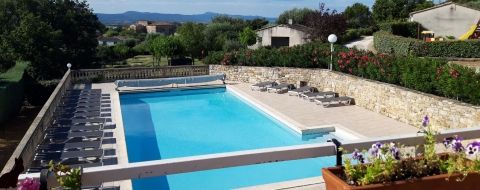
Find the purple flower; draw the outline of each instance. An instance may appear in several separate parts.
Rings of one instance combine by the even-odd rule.
[[[464,140],[460,137],[456,136],[452,137],[446,138],[445,137],[444,142],[443,142],[446,148],[450,148],[456,152],[460,152],[465,150],[464,146],[463,148],[462,140]]]
[[[26,179],[22,181],[17,189],[18,190],[39,190],[40,186],[40,182],[38,180],[30,178],[26,178]]]
[[[380,157],[381,155],[380,149],[382,148],[383,144],[382,144],[379,142],[372,144],[372,146],[369,150],[369,154],[373,157]]]
[[[392,155],[396,160],[400,160],[401,159],[400,156],[400,152],[399,148],[398,148],[393,145],[390,149],[390,151]]]
[[[382,148],[383,144],[379,142],[375,142],[377,143],[372,144],[372,148],[377,149],[378,149]]]
[[[429,118],[427,114],[423,119],[422,124],[423,127],[427,127],[429,124]]]
[[[362,153],[357,149],[355,149],[355,150],[352,154],[352,159],[356,160],[363,164],[364,162],[364,158]]]
[[[480,150],[480,142],[475,141],[467,145],[466,152],[469,155],[476,155]]]

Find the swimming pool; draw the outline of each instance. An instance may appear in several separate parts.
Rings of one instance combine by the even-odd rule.
[[[244,101],[225,88],[213,88],[211,89],[203,89],[163,92],[124,94],[120,96],[123,121],[129,162],[135,162],[209,154],[253,149],[297,145],[318,142],[323,142],[332,137],[326,134],[306,140],[283,124]],[[179,174],[146,179],[132,180],[134,190],[161,189],[210,189],[229,189],[318,176],[322,167],[333,166],[335,162],[333,157],[327,157],[274,163],[252,165]]]

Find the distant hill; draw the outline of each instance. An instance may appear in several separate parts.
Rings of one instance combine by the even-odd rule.
[[[188,15],[176,14],[172,14],[154,13],[144,12],[128,11],[128,12],[117,14],[112,14],[96,13],[96,14],[101,22],[106,25],[124,25],[131,24],[139,20],[163,21],[174,22],[190,22],[188,21],[195,22],[206,23],[210,22],[212,18],[218,15],[226,15],[224,14],[215,13],[211,12],[207,12],[202,14]],[[232,17],[239,18],[247,19],[248,20],[258,18],[264,18],[266,17],[254,16],[232,15],[227,15]],[[275,22],[276,18],[265,18],[271,22]]]

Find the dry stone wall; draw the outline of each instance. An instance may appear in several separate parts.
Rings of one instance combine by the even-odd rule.
[[[274,80],[278,82],[286,82],[299,85],[300,81],[306,81],[308,85],[316,87],[320,90],[331,90],[336,92],[343,96],[349,96],[355,99],[355,104],[362,107],[417,127],[421,124],[422,118],[427,114],[431,119],[432,125],[439,129],[454,128],[463,128],[480,126],[480,107],[445,98],[432,95],[394,85],[379,82],[361,78],[354,76],[322,69],[311,69],[268,67],[225,66],[221,65],[210,65],[210,74],[225,73],[227,76],[227,80],[249,83],[254,83],[263,81]]]

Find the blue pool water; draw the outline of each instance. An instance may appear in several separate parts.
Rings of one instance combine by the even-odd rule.
[[[324,142],[331,136],[323,135],[307,140],[285,126],[239,98],[231,92],[223,88],[206,89],[166,92],[126,94],[120,96],[129,162],[135,162],[173,158],[263,148],[297,145],[318,142]],[[211,170],[144,179],[132,180],[134,190],[163,189],[181,190],[188,189],[228,189],[319,176],[321,167],[333,166],[335,161],[333,157],[328,157],[244,166]]]

